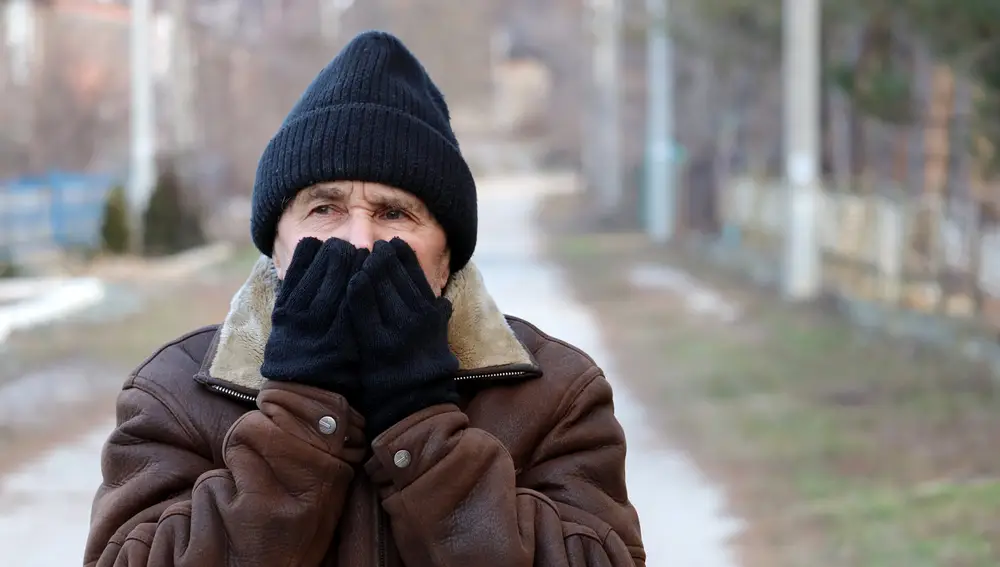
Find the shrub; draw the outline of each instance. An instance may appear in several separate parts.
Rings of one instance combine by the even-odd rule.
[[[151,256],[167,255],[179,252],[204,244],[206,240],[200,217],[187,201],[180,178],[172,164],[168,163],[161,167],[155,188],[144,215],[143,222],[144,229],[143,240],[144,254]]]
[[[0,248],[0,279],[7,278],[13,278],[21,276],[21,272],[8,249],[4,248]]]
[[[102,251],[112,254],[124,254],[129,250],[130,240],[129,214],[124,187],[117,185],[109,192],[104,208],[101,229]]]

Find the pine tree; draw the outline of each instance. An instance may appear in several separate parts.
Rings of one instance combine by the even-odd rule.
[[[185,203],[185,197],[181,181],[174,168],[169,164],[162,169],[154,191],[144,216],[144,253],[149,256],[167,255],[183,251],[203,244],[206,240],[200,218],[193,209]]]
[[[130,231],[126,198],[124,188],[118,184],[109,192],[104,208],[101,228],[102,250],[107,253],[119,255],[128,252],[130,240]]]

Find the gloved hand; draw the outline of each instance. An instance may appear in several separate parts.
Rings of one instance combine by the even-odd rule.
[[[443,403],[457,403],[458,399],[454,381],[459,365],[448,344],[448,325],[453,307],[447,299],[436,297],[427,281],[414,252],[402,239],[394,238],[391,242],[377,241],[371,254],[349,284],[347,307],[361,357],[361,411],[365,414],[368,439],[372,440],[400,420],[424,408]]]
[[[369,254],[367,249],[359,249],[344,240],[330,239],[324,242],[312,237],[303,239],[298,243],[277,295],[272,315],[272,329],[265,347],[261,375],[271,380],[293,382],[319,387],[345,396],[349,403],[357,401],[360,388],[359,377],[359,351],[344,310],[346,293],[349,281],[358,271]]]

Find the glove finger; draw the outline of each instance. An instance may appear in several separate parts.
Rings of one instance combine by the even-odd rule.
[[[353,264],[351,268],[351,275],[352,277],[361,270],[371,253],[367,248],[356,248],[353,259]]]
[[[312,304],[318,308],[338,305],[343,298],[349,281],[353,275],[352,271],[357,250],[352,244],[343,240],[331,238],[325,242],[320,252],[326,259],[326,272],[314,298]]]
[[[330,254],[323,252],[323,246],[322,242],[320,248],[314,256],[310,264],[294,287],[290,289],[285,305],[290,309],[297,310],[308,309],[324,280],[328,266],[332,259]]]
[[[375,277],[371,277],[372,286],[376,293],[376,295],[383,319],[389,320],[393,315],[398,315],[401,310],[408,309],[409,305],[405,301],[406,297],[397,287],[394,276],[401,270],[397,267],[394,267],[390,265],[385,272]]]
[[[396,263],[388,269],[384,279],[391,283],[392,295],[397,297],[407,307],[412,310],[423,310],[434,297],[425,280],[423,286],[410,275],[409,271],[400,264]],[[423,278],[422,272],[418,277]],[[430,297],[427,297],[426,293],[430,293]]]
[[[375,290],[372,285],[371,279],[366,272],[362,271],[354,275],[350,280],[348,285],[346,306],[355,334],[362,338],[362,342],[369,344],[370,330],[381,326],[382,322],[381,313],[378,306],[378,298]]]
[[[402,239],[395,237],[390,242],[396,254],[399,264],[405,271],[406,276],[410,283],[410,292],[416,294],[415,299],[422,297],[427,300],[432,300],[436,296],[428,281],[425,273],[414,250]]]
[[[383,269],[380,265],[377,273],[366,270],[362,271],[372,292],[370,305],[373,311],[377,311],[379,321],[384,323],[399,317],[401,310],[407,309],[391,280],[389,275],[392,270],[392,262],[395,258],[389,251],[391,261],[386,261]]]
[[[380,240],[374,243],[372,250],[368,258],[364,261],[362,270],[370,276],[373,281],[381,277],[385,272],[390,264],[396,261],[395,251],[388,241]]]
[[[349,304],[352,300],[352,282],[361,272],[363,266],[370,255],[370,251],[366,248],[356,248],[350,269],[350,274],[346,280],[345,286],[344,299],[338,309],[338,317],[349,312]]]
[[[287,290],[286,293],[294,289],[312,263],[322,244],[318,239],[311,237],[307,237],[300,240],[297,244],[293,252],[293,256],[287,269],[282,284],[282,290]]]

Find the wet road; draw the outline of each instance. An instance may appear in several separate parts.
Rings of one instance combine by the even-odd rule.
[[[536,178],[482,180],[480,201],[481,219],[479,247],[475,259],[501,309],[528,319],[545,331],[584,349],[602,365],[616,389],[616,409],[628,435],[629,451],[627,469],[631,498],[640,512],[650,567],[735,567],[724,542],[738,526],[724,515],[722,496],[683,455],[664,448],[646,424],[645,410],[617,378],[611,355],[602,346],[596,324],[589,313],[570,296],[559,272],[539,259],[539,240],[531,224],[540,193],[553,185]],[[112,423],[104,423],[87,435],[57,449],[0,480],[0,550],[15,550],[13,563],[22,567],[62,567],[80,564],[92,493],[100,481],[99,448]]]

